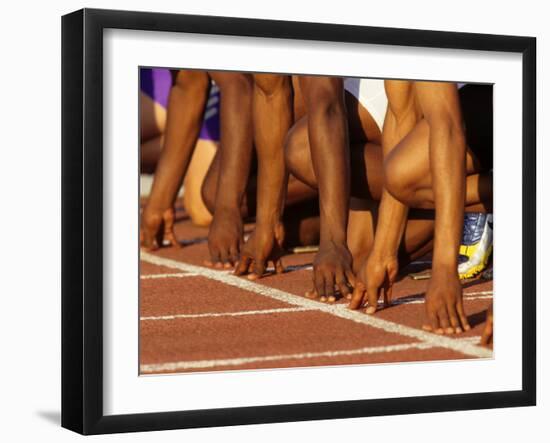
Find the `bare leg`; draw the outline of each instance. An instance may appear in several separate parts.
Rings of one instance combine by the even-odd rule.
[[[350,206],[350,214],[348,226],[348,245],[353,256],[355,272],[359,274],[372,249],[374,238],[378,207],[378,203],[371,200],[352,199]],[[429,252],[432,244],[434,229],[434,222],[433,217],[418,216],[413,211],[407,222],[403,239],[399,252],[399,266],[403,267]]]
[[[155,169],[159,159],[163,144],[163,134],[165,130],[166,122],[166,109],[156,102],[146,94],[142,92],[140,94],[140,141],[141,145],[140,154],[140,169],[142,173],[153,173]]]
[[[140,138],[142,142],[160,135],[165,132],[166,122],[166,109],[161,105],[153,100],[150,96],[143,92],[140,92]]]
[[[426,294],[426,315],[430,322],[423,325],[426,330],[449,334],[459,333],[470,328],[462,303],[462,288],[458,279],[457,268],[458,249],[464,206],[474,207],[484,203],[490,206],[491,194],[487,177],[469,177],[482,172],[479,163],[467,145],[455,85],[418,82],[413,85],[416,100],[420,103],[423,116],[407,134],[395,143],[385,159],[385,188],[396,201],[408,208],[435,208],[437,213],[434,238],[432,276]],[[378,272],[383,267],[379,262],[371,267],[369,258],[366,268],[364,281],[371,287],[367,289],[369,306],[366,313],[374,313],[383,284],[385,293],[391,292],[391,282],[397,267],[393,262],[390,271]],[[358,290],[352,301],[353,307],[359,307],[363,294]],[[374,274],[381,275],[385,280],[372,278]],[[491,149],[491,144],[486,144],[487,149]],[[376,240],[380,238],[378,229]]]
[[[362,199],[379,200],[383,183],[382,151],[379,143],[368,141],[366,129],[356,120],[356,116],[349,121],[349,131],[351,142],[350,152],[351,162],[350,178],[351,184],[351,196]],[[308,130],[308,120],[306,115],[297,121],[288,133],[285,149],[285,160],[291,174],[312,189],[318,190],[318,184],[312,160]],[[347,99],[347,106],[352,106],[354,101]],[[366,113],[371,120],[373,119],[363,107],[361,113]],[[380,135],[378,129],[375,138]],[[367,118],[363,114],[361,118]],[[356,115],[353,111],[352,116]]]
[[[410,207],[417,208],[434,209],[434,199],[429,159],[429,126],[425,120],[421,120],[416,126],[389,155],[385,163],[386,179],[386,185],[389,192],[400,201]],[[470,149],[467,149],[466,162],[466,172],[468,176],[466,182],[465,206],[470,210],[491,210],[492,204],[492,174],[488,172],[481,172],[479,163]]]
[[[205,178],[216,158],[219,150],[216,142],[208,140],[199,139],[196,144],[187,172],[184,179],[183,205],[193,224],[200,226],[208,226],[212,221],[212,216],[208,209],[201,192]]]
[[[378,204],[381,194],[383,179],[381,172],[383,168],[381,147],[373,143],[360,143],[351,146],[352,157],[351,180],[353,184],[353,196],[350,203],[349,219],[347,229],[348,246],[353,256],[354,269],[357,273],[369,254],[373,243]],[[288,168],[293,174],[313,189],[318,188],[311,160],[307,134],[307,123],[304,117],[293,127],[288,139],[285,153]],[[400,251],[400,259],[402,266],[427,252],[433,236],[433,217],[421,217],[413,212],[406,226],[403,245]]]
[[[152,174],[154,173],[159,159],[161,155],[162,150],[164,143],[164,137],[162,134],[141,143],[140,148],[140,172],[146,174]]]

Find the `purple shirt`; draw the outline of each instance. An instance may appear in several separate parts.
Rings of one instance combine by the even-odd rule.
[[[140,90],[166,109],[168,105],[168,99],[172,83],[171,73],[168,69],[160,68],[140,68]],[[203,118],[203,122],[199,136],[198,138],[215,141],[220,141],[220,125],[219,121],[220,107],[220,97],[219,88],[213,82]]]

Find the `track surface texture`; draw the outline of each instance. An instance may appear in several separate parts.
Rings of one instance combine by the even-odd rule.
[[[180,250],[169,247],[152,252],[141,252],[140,269],[140,373],[145,375],[166,373],[323,366],[483,358],[492,358],[492,350],[478,345],[488,307],[493,300],[492,281],[472,280],[464,282],[464,305],[473,330],[454,336],[443,336],[423,331],[421,327],[424,317],[423,297],[428,280],[413,280],[405,268],[394,288],[392,306],[379,311],[373,316],[348,309],[345,300],[329,305],[308,299],[303,295],[311,286],[313,253],[288,255],[282,259],[287,271],[279,275],[272,274],[254,282],[232,275],[231,271],[209,269],[202,264],[208,257],[207,228],[194,227],[179,209],[176,233],[183,246]],[[430,268],[429,259],[415,263],[413,271]]]

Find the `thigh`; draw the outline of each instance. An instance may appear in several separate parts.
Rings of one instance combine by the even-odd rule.
[[[290,173],[299,180],[312,188],[317,189],[317,181],[313,167],[311,153],[309,144],[308,125],[307,115],[305,115],[293,125],[288,134],[285,145],[285,160]]]
[[[184,182],[184,193],[183,198],[184,206],[195,224],[203,226],[208,225],[211,220],[211,215],[204,202],[202,196],[202,189],[203,183],[217,152],[217,147],[215,143],[211,141],[199,139],[194,150]],[[213,185],[215,189],[215,183]]]
[[[143,143],[150,139],[160,136],[164,132],[166,121],[166,109],[146,94],[140,91],[140,128],[141,142]]]
[[[367,142],[352,145],[350,149],[351,163],[351,195],[358,198],[379,201],[383,185],[383,158],[381,145]],[[285,160],[290,173],[299,180],[312,188],[317,190],[317,180],[313,166],[309,142],[307,115],[292,126],[288,135],[285,150]]]
[[[380,201],[384,181],[382,148],[379,144],[368,142],[356,144],[351,146],[350,150],[351,158],[351,196],[362,199],[376,201]]]
[[[429,125],[425,119],[421,119],[412,130],[388,155],[384,163],[386,179],[394,181],[399,181],[400,185],[410,187],[417,189],[422,188],[431,188],[432,183],[430,165],[430,136]],[[466,171],[468,175],[480,172],[480,165],[469,146],[468,145],[466,157]]]

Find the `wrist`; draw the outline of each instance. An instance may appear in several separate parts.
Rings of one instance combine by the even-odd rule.
[[[436,247],[439,245],[434,245],[434,248],[432,262],[432,267],[439,269],[443,271],[452,271],[457,272],[459,253],[459,247]]]
[[[221,203],[216,202],[216,205],[214,209],[214,216],[225,216],[232,217],[236,215],[240,216],[240,208],[238,204],[234,203],[220,202]]]
[[[271,218],[273,217],[267,218],[261,218],[257,217],[256,220],[255,226],[255,230],[261,230],[259,231],[266,230],[273,231],[277,225],[277,224],[281,222],[279,218]]]
[[[142,212],[144,216],[151,216],[155,214],[161,214],[168,208],[165,208],[160,205],[155,203],[156,202],[149,201],[144,207]]]
[[[347,247],[347,239],[345,233],[332,233],[323,235],[321,232],[320,238],[320,242],[319,247],[322,248],[326,246],[343,246]]]
[[[434,258],[432,262],[432,274],[443,274],[449,276],[458,276],[458,260],[450,261],[439,261]]]
[[[384,261],[387,259],[392,259],[397,256],[397,248],[394,248],[387,242],[381,244],[380,242],[376,242],[376,238],[374,243],[369,254],[369,258],[375,259],[379,261]]]

